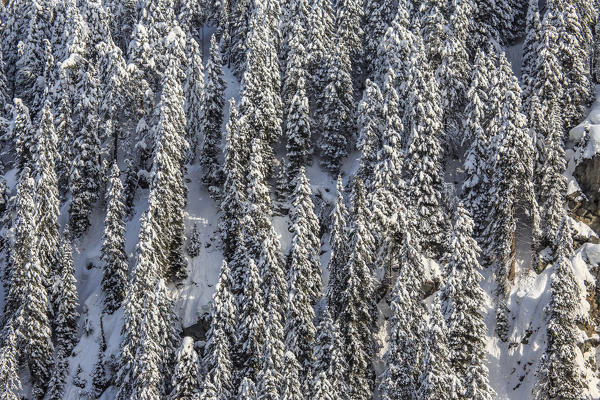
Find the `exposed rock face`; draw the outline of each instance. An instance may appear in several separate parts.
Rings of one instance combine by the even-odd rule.
[[[583,222],[592,228],[596,233],[600,233],[600,155],[596,155],[592,158],[583,160],[576,168],[574,172],[574,176],[579,184],[582,193],[575,193],[569,196],[569,206],[572,217]]]

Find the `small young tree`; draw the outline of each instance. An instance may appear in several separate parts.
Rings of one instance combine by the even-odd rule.
[[[188,241],[187,249],[186,250],[188,255],[193,258],[197,257],[200,253],[201,249],[201,237],[196,222],[194,224],[191,235]]]

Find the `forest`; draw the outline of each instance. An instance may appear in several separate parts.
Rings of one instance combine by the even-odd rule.
[[[600,1],[596,0],[6,0],[0,6],[0,400],[491,400],[495,399],[582,400],[600,399],[600,151],[600,28]]]

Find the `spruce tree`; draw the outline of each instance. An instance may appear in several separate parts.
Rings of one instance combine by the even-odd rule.
[[[324,0],[314,0],[311,4],[307,29],[306,52],[307,56],[306,65],[306,69],[310,80],[307,85],[310,89],[309,94],[311,109],[317,97],[324,91],[327,84],[326,80],[327,66],[326,60],[332,49],[332,40],[334,36],[334,16],[331,2]],[[313,132],[320,132],[320,130],[315,130],[313,124]]]
[[[15,330],[11,322],[5,328],[3,332],[4,340],[3,346],[0,349],[0,399],[5,400],[20,400],[22,385],[19,376],[18,352],[19,344],[18,334]]]
[[[388,0],[376,0],[378,1],[366,2],[365,7],[365,22],[366,20],[365,32],[364,55],[367,68],[366,72],[372,74],[377,66],[377,55],[379,44],[381,43],[386,32],[397,12],[398,6],[394,7],[393,1]]]
[[[176,356],[176,364],[173,376],[172,384],[173,390],[171,391],[170,398],[176,400],[197,400],[200,394],[199,379],[199,363],[198,356],[194,348],[194,343],[192,337],[184,337]]]
[[[264,305],[262,294],[262,290],[259,285],[260,280],[256,264],[254,260],[250,259],[244,281],[243,297],[238,310],[238,326],[236,330],[236,343],[235,347],[236,351],[234,362],[237,374],[234,378],[237,382],[241,382],[243,378],[254,380],[263,367],[262,352],[262,347],[265,340],[266,331]]]
[[[319,129],[314,129],[321,134],[318,146],[322,159],[321,165],[333,174],[337,174],[341,167],[342,160],[348,155],[348,151],[352,146],[356,128],[354,120],[355,109],[354,98],[354,91],[351,76],[351,66],[349,50],[344,44],[343,40],[338,35],[335,42],[333,53],[328,57],[326,79],[326,86],[317,101],[316,114],[319,118],[315,122]]]
[[[230,275],[230,271],[227,263],[223,262],[219,279],[211,304],[211,326],[208,332],[204,353],[204,366],[205,372],[203,397],[224,400],[229,398],[234,394],[233,377],[233,366],[232,362],[235,339],[235,326],[236,310],[235,301],[231,292],[232,281]]]
[[[336,37],[339,39],[338,46],[343,47],[348,56],[354,63],[355,76],[359,76],[363,68],[363,48],[364,32],[362,28],[364,16],[364,3],[359,0],[340,0],[336,2],[336,13],[335,17]]]
[[[481,312],[485,299],[485,295],[480,285],[482,278],[478,270],[481,268],[478,261],[479,247],[473,237],[473,222],[464,206],[460,203],[455,211],[454,226],[449,241],[446,259],[446,281],[441,293],[442,309],[446,320],[448,344],[452,369],[461,380],[465,396],[469,398],[488,399],[494,398],[494,393],[489,384],[487,368],[485,364],[486,352],[486,326]]]
[[[373,176],[378,157],[378,152],[382,148],[383,132],[385,124],[384,120],[383,97],[378,84],[368,79],[365,84],[366,87],[361,101],[358,107],[358,125],[359,129],[358,140],[358,147],[361,152],[357,176],[362,179],[368,192],[371,192],[373,188]]]
[[[429,325],[425,333],[425,341],[423,359],[422,372],[419,378],[420,384],[417,394],[418,398],[423,400],[444,399],[458,399],[461,392],[460,383],[454,372],[450,366],[450,353],[446,336],[446,326],[440,308],[439,299],[436,298],[432,304]]]
[[[410,85],[408,92],[409,98],[403,123],[408,136],[407,160],[405,172],[407,188],[409,209],[415,214],[418,220],[410,222],[422,221],[416,227],[419,237],[413,238],[418,240],[427,254],[435,254],[439,253],[446,226],[441,210],[443,177],[442,172],[442,165],[443,151],[441,146],[442,130],[439,89],[432,73],[423,68],[423,59],[422,46],[419,41],[412,59],[414,79]]]
[[[329,272],[329,278],[327,292],[328,303],[331,309],[331,313],[335,318],[342,309],[344,305],[340,300],[346,279],[345,268],[348,258],[348,228],[349,216],[347,208],[344,202],[343,193],[343,185],[341,176],[338,176],[337,185],[337,198],[335,206],[331,214],[332,225],[329,244],[330,250],[330,259],[327,267]]]
[[[222,138],[223,109],[225,105],[224,95],[226,84],[223,78],[223,65],[221,57],[221,51],[214,34],[211,38],[210,52],[210,56],[205,69],[205,95],[204,116],[202,130],[204,137],[200,158],[200,163],[204,169],[203,181],[206,185],[215,186],[222,183],[223,178],[218,156],[219,152],[219,148]]]
[[[333,320],[328,307],[326,307],[321,317],[321,321],[317,330],[317,335],[313,349],[314,364],[311,369],[312,371],[312,387],[311,391],[313,398],[330,395],[332,399],[338,399],[345,400],[349,398],[349,388],[346,379],[347,366],[343,351],[343,344],[339,329],[339,324]]]
[[[354,399],[370,399],[374,381],[374,374],[372,369],[371,360],[374,351],[373,334],[375,318],[374,281],[372,275],[375,248],[374,241],[369,228],[370,214],[367,207],[363,184],[357,178],[354,183],[352,198],[353,208],[352,213],[353,219],[349,234],[350,253],[346,267],[345,288],[341,295],[342,308],[339,315],[340,326],[345,350],[345,356],[348,366],[346,380],[350,386],[350,397]]]
[[[553,254],[555,259],[551,276],[551,300],[546,308],[547,322],[547,342],[546,349],[543,355],[538,373],[538,381],[534,389],[535,399],[584,399],[589,398],[585,391],[587,386],[583,373],[577,361],[579,351],[578,346],[579,335],[577,323],[581,290],[574,274],[571,259],[573,254],[571,226],[565,214],[553,245]]]
[[[247,145],[248,126],[246,117],[239,117],[233,98],[230,102],[230,113],[226,131],[224,171],[225,179],[223,190],[223,197],[220,204],[221,214],[221,220],[219,226],[225,259],[230,263],[238,246],[236,240],[241,230],[242,211],[246,200],[246,166],[244,158],[244,149]],[[234,283],[237,279],[237,274],[233,265],[232,268]]]
[[[447,40],[448,32],[444,29],[448,24],[446,16],[445,2],[438,0],[426,0],[420,3],[419,9],[416,12],[414,19],[420,24],[420,33],[423,39],[425,52],[427,59],[431,65],[432,69],[435,71],[442,65],[444,43]]]
[[[287,170],[288,176],[294,177],[299,173],[299,169],[304,166],[310,165],[312,160],[312,148],[308,96],[307,98],[305,87],[306,81],[303,75],[295,82],[296,90],[292,95],[286,113],[286,126],[287,146],[286,146],[288,161]],[[291,58],[298,56],[293,50],[290,54]]]
[[[287,351],[284,355],[283,362],[283,375],[284,379],[281,400],[303,400],[304,398],[302,382],[300,376],[302,372],[302,368],[295,356],[291,351]]]
[[[99,130],[98,99],[98,89],[99,83],[96,69],[92,65],[88,65],[86,69],[80,68],[74,103],[76,105],[73,114],[75,116],[74,127],[75,136],[72,144],[74,157],[70,172],[70,181],[71,201],[69,210],[71,234],[76,238],[86,232],[90,225],[89,217],[92,208],[99,195],[102,172]]]
[[[13,141],[17,157],[17,167],[20,173],[26,165],[30,170],[33,166],[33,152],[36,148],[35,143],[35,133],[31,121],[29,108],[25,105],[21,99],[15,97],[12,109],[12,119],[8,127],[8,135]]]
[[[183,85],[183,91],[185,98],[185,103],[184,107],[187,125],[186,126],[186,140],[188,141],[190,148],[187,159],[194,160],[198,151],[198,144],[201,138],[206,136],[203,130],[203,123],[205,116],[205,106],[206,102],[205,95],[204,67],[199,46],[195,39],[188,37],[186,43],[186,52],[187,64],[185,72],[185,81]]]
[[[242,400],[257,400],[256,389],[254,382],[248,377],[244,377],[240,385],[238,390],[237,399]]]
[[[320,297],[322,289],[319,253],[320,249],[320,241],[318,235],[319,227],[311,197],[311,190],[303,168],[301,168],[296,183],[293,206],[291,213],[292,227],[292,243],[288,259],[288,291],[286,324],[285,328],[286,336],[286,348],[293,353],[296,359],[303,367],[303,371],[308,371],[312,358],[312,345],[315,336],[314,317],[314,306]]]
[[[389,347],[385,355],[385,368],[379,388],[382,398],[386,400],[401,398],[416,398],[422,357],[422,349],[419,342],[424,333],[424,317],[426,310],[423,303],[422,276],[424,268],[422,257],[418,243],[414,239],[414,231],[406,219],[412,217],[405,209],[401,208],[398,214],[400,231],[404,232],[400,252],[400,258],[401,270],[393,290],[393,297],[391,305],[392,315],[390,320]]]
[[[123,193],[123,188],[120,177],[120,171],[117,164],[114,162],[111,172],[106,197],[108,203],[103,236],[102,254],[102,258],[105,263],[105,267],[102,282],[102,288],[105,295],[104,302],[104,308],[107,313],[111,314],[120,307],[124,299],[127,282],[127,275],[128,269],[127,256],[125,252],[125,237]]]
[[[194,223],[191,235],[189,239],[188,244],[186,250],[188,255],[193,258],[197,257],[200,253],[201,249],[201,242],[200,231],[199,231],[196,223]]]

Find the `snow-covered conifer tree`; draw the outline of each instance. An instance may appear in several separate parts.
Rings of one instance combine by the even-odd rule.
[[[26,165],[31,169],[33,166],[33,153],[36,149],[35,142],[35,132],[31,122],[30,113],[29,109],[20,98],[14,98],[14,106],[12,109],[12,120],[8,128],[8,135],[13,141],[17,157],[17,165],[20,173]]]
[[[186,138],[190,146],[189,155],[189,159],[193,160],[198,152],[198,144],[201,138],[205,136],[203,130],[203,121],[205,117],[205,107],[206,103],[205,94],[204,67],[201,52],[198,44],[194,38],[187,37],[186,48],[187,67],[185,73],[185,81],[183,86],[183,90],[185,98],[186,132]]]
[[[72,144],[74,158],[70,172],[70,181],[71,201],[69,210],[71,234],[75,237],[80,237],[90,226],[89,216],[92,208],[99,195],[101,184],[102,171],[99,129],[98,100],[99,102],[98,89],[99,84],[96,68],[89,64],[86,69],[80,68],[74,101],[75,107],[73,114],[75,116],[74,127],[75,136]]]
[[[327,63],[325,62],[332,48],[334,32],[334,16],[331,2],[324,0],[316,0],[311,2],[309,18],[307,29],[306,54],[307,54],[306,67],[309,81],[307,86],[312,89],[309,92],[310,104],[312,109],[315,98],[324,91],[326,84]]]
[[[329,171],[335,174],[339,172],[343,158],[347,156],[356,135],[354,93],[351,76],[351,66],[349,50],[344,44],[343,40],[338,36],[335,41],[333,53],[329,55],[327,62],[326,85],[323,92],[319,94],[317,101],[316,114],[319,118],[315,122],[317,127],[314,131],[321,134],[318,146],[322,159],[322,165]]]
[[[482,278],[479,272],[480,266],[478,261],[479,247],[473,237],[473,222],[461,202],[457,208],[455,214],[453,231],[449,239],[447,254],[446,281],[441,293],[442,307],[446,322],[447,329],[448,345],[450,353],[451,366],[461,381],[465,396],[469,398],[490,399],[494,398],[494,393],[489,384],[487,367],[485,363],[486,351],[486,328],[481,309],[485,300],[485,295],[479,284]]]
[[[111,172],[108,188],[106,194],[107,204],[107,212],[104,225],[102,252],[102,258],[105,263],[104,273],[102,281],[102,288],[105,295],[104,302],[105,311],[110,314],[120,307],[124,299],[127,282],[127,275],[128,269],[127,256],[125,252],[125,237],[123,193],[123,188],[120,177],[120,171],[118,165],[114,162]]]
[[[404,125],[408,138],[407,162],[405,171],[407,188],[407,199],[409,208],[417,218],[410,223],[415,223],[418,234],[414,239],[418,240],[424,250],[429,254],[435,254],[439,252],[442,244],[442,237],[446,229],[445,219],[442,214],[442,189],[443,179],[441,166],[443,154],[441,143],[443,133],[441,120],[442,112],[440,105],[439,89],[432,73],[422,66],[424,62],[421,43],[417,41],[416,51],[413,55],[412,61],[414,78],[408,90],[409,98],[404,119]]]
[[[418,339],[423,337],[424,325],[424,317],[426,309],[422,301],[422,276],[424,267],[418,243],[414,239],[414,230],[406,220],[412,216],[406,213],[405,209],[401,208],[398,214],[400,230],[403,234],[400,255],[401,270],[393,290],[393,297],[391,305],[392,315],[390,322],[389,347],[385,355],[386,365],[379,388],[383,399],[388,400],[399,398],[416,398],[419,385],[418,380],[422,357],[422,349]]]
[[[224,97],[224,93],[226,84],[223,78],[223,67],[220,48],[214,35],[211,37],[210,54],[209,60],[206,65],[205,74],[206,80],[204,101],[205,99],[203,125],[202,130],[204,137],[200,158],[200,163],[204,169],[203,174],[203,181],[206,185],[213,186],[222,183],[223,178],[218,156],[219,148],[222,138],[223,109],[225,104]]]
[[[357,111],[359,132],[358,137],[358,147],[361,152],[359,167],[357,172],[357,176],[362,179],[369,194],[373,188],[372,184],[374,171],[382,141],[384,127],[383,102],[383,97],[378,84],[371,80],[367,80],[365,84],[366,87]]]
[[[235,347],[236,351],[234,362],[237,376],[234,377],[235,381],[241,382],[243,378],[254,379],[263,367],[262,352],[262,347],[265,339],[266,331],[264,304],[262,296],[262,290],[260,287],[260,279],[255,261],[250,259],[245,276],[244,283],[243,296],[239,306],[237,317],[236,342]]]
[[[425,342],[423,353],[423,359],[422,372],[419,378],[420,385],[417,393],[417,397],[424,400],[445,399],[458,399],[461,392],[460,383],[455,373],[450,366],[450,360],[451,354],[448,347],[448,341],[446,337],[446,325],[440,309],[439,299],[437,297],[431,307],[429,324],[423,338]]]
[[[177,357],[175,370],[174,371],[172,385],[173,389],[169,397],[174,400],[194,400],[198,399],[200,393],[199,380],[199,363],[198,356],[194,347],[194,340],[190,337],[184,337],[176,356]]]
[[[319,254],[320,244],[318,233],[319,229],[318,220],[315,214],[311,196],[311,189],[302,167],[296,181],[293,206],[291,214],[292,226],[292,245],[288,258],[288,281],[289,287],[288,291],[286,325],[286,348],[293,353],[297,361],[303,366],[301,376],[305,377],[312,360],[312,346],[315,337],[314,316],[314,311],[313,307],[321,295],[321,278]]]
[[[209,394],[214,391],[220,395],[214,399],[227,399],[234,394],[233,377],[233,366],[232,362],[235,339],[235,326],[236,311],[235,300],[231,292],[232,282],[228,265],[225,261],[221,268],[221,272],[211,306],[211,326],[208,332],[204,354],[204,368],[206,372],[203,385],[204,389],[203,395],[210,399]]]
[[[306,397],[304,395],[302,382],[300,377],[303,371],[301,366],[294,355],[291,351],[287,351],[284,355],[283,362],[283,375],[284,379],[281,400],[302,400]]]
[[[363,47],[364,33],[363,29],[364,9],[364,4],[359,0],[340,0],[336,2],[336,9],[335,22],[336,36],[339,40],[338,45],[344,48],[348,56],[353,62],[353,67],[357,77],[362,70],[363,58]]]
[[[337,185],[337,198],[336,203],[331,215],[332,225],[329,244],[330,248],[330,259],[328,264],[329,278],[327,293],[328,303],[331,310],[331,314],[336,317],[344,306],[340,301],[346,280],[345,267],[347,263],[349,250],[347,226],[349,221],[348,211],[343,198],[343,185],[341,176],[338,176]]]
[[[258,400],[256,392],[256,387],[254,383],[250,378],[244,377],[240,384],[237,396],[237,400]]]
[[[314,357],[314,364],[311,369],[312,373],[312,388],[311,392],[315,399],[320,396],[329,395],[333,399],[339,399],[344,400],[349,398],[349,388],[346,380],[347,365],[344,356],[342,339],[339,330],[339,324],[333,321],[328,306],[324,311],[319,325],[317,331],[317,335],[313,349]],[[327,385],[330,385],[329,391],[326,393]]]
[[[420,24],[420,33],[423,39],[426,57],[434,71],[438,69],[442,63],[444,43],[447,39],[448,33],[445,28],[448,24],[446,17],[446,11],[445,2],[440,0],[426,0],[420,3],[419,9],[416,12],[414,19]]]
[[[194,224],[191,235],[189,239],[188,244],[186,250],[188,255],[193,258],[197,257],[200,253],[201,249],[201,240],[199,231],[196,222]]]
[[[357,177],[354,182],[352,198],[353,208],[352,212],[353,218],[349,233],[350,253],[345,269],[346,275],[344,290],[341,294],[340,305],[343,305],[339,315],[341,335],[344,343],[344,353],[348,365],[346,380],[350,387],[349,391],[351,399],[370,399],[374,381],[374,375],[371,363],[374,347],[372,333],[374,329],[375,314],[374,283],[372,275],[375,248],[374,240],[369,227],[370,213],[367,207],[364,186]]]
[[[247,118],[239,116],[233,98],[230,102],[230,113],[226,131],[224,171],[225,179],[223,190],[223,197],[220,204],[221,216],[219,227],[223,244],[223,253],[228,262],[232,260],[237,245],[236,241],[241,230],[242,211],[246,200],[246,171],[247,165],[244,161],[244,149],[247,145],[248,135]],[[237,278],[234,270],[233,275],[234,282]]]
[[[389,0],[378,0],[365,3],[365,29],[364,58],[367,65],[366,72],[372,74],[375,70],[377,66],[377,56],[378,48],[388,28],[391,24],[397,12],[398,6],[394,7],[393,1]]]
[[[20,397],[22,386],[19,376],[19,366],[18,355],[19,341],[18,334],[15,330],[12,323],[8,323],[3,330],[4,342],[2,347],[0,347],[0,398],[3,400],[21,400],[21,395]]]
[[[566,214],[553,244],[553,251],[555,260],[551,277],[551,299],[549,304],[546,308],[547,320],[547,342],[546,349],[543,355],[538,373],[538,381],[534,389],[534,395],[536,399],[558,398],[569,399],[585,399],[590,397],[585,394],[586,382],[578,360],[580,351],[578,347],[579,335],[577,323],[580,312],[581,290],[574,274],[571,258],[573,253],[572,244],[572,235],[569,219]]]

